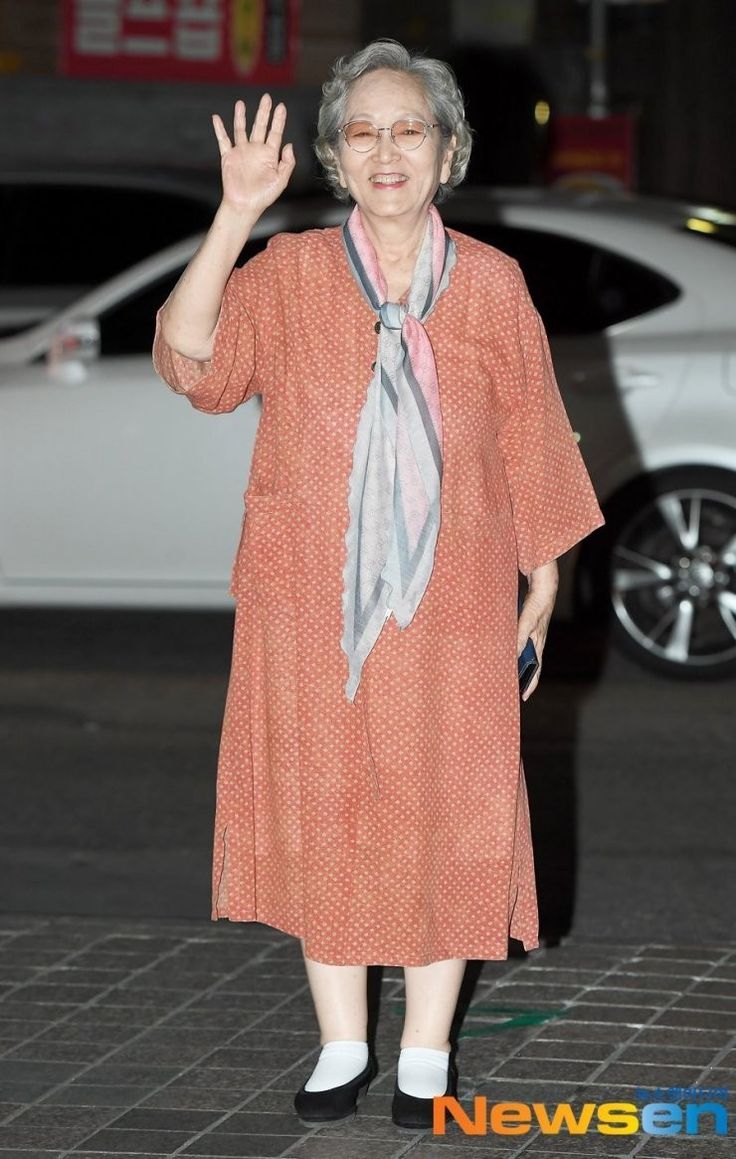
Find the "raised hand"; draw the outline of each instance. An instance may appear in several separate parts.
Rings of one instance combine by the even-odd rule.
[[[220,151],[223,189],[223,203],[239,212],[251,214],[257,218],[278,198],[286,187],[296,164],[293,145],[289,143],[282,147],[282,137],[286,120],[286,106],[282,103],[277,104],[271,118],[272,100],[270,94],[265,93],[260,100],[249,138],[246,131],[246,108],[244,100],[237,100],[234,109],[234,138],[232,143],[218,114],[211,116]]]

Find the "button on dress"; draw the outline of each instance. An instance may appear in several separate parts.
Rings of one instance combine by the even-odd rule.
[[[260,393],[263,405],[245,498],[245,515],[230,588],[236,606],[232,661],[218,758],[211,920],[258,921],[305,939],[306,956],[323,963],[419,966],[450,958],[505,959],[510,936],[531,950],[539,945],[532,839],[520,741],[520,709],[516,649],[518,577],[558,557],[605,522],[555,381],[546,335],[516,260],[453,229],[458,258],[448,286],[425,324],[437,362],[444,441],[440,527],[430,581],[412,622],[403,630],[391,616],[366,660],[354,702],[346,698],[347,658],[341,647],[343,576],[353,444],[377,349],[374,315],[352,277],[338,227],[274,236],[265,250],[234,270],[226,285],[211,362],[183,358],[164,341],[158,313],[153,358],[159,377],[200,411],[223,415]]]

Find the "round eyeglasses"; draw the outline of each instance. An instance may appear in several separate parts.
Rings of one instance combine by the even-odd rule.
[[[418,148],[426,138],[429,129],[438,127],[439,123],[428,123],[422,120],[396,120],[391,127],[378,128],[367,120],[356,120],[349,122],[340,129],[348,146],[358,152],[367,152],[373,149],[378,142],[382,132],[389,132],[393,143],[402,150],[413,150]]]

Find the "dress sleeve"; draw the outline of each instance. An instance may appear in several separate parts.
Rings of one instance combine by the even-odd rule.
[[[557,558],[605,523],[595,492],[561,397],[555,375],[546,331],[532,300],[519,264],[515,263],[517,333],[513,359],[514,372],[504,377],[511,389],[503,407],[498,437],[509,488],[516,539],[519,570],[527,577],[538,567]]]
[[[273,380],[277,350],[283,345],[279,338],[283,331],[283,307],[279,289],[277,253],[278,236],[270,240],[265,250],[255,255],[242,266],[234,268],[226,284],[216,329],[211,361],[200,361],[184,356],[173,349],[163,337],[161,324],[162,314],[169,299],[158,309],[152,355],[154,371],[175,393],[184,394],[195,409],[213,414],[230,412],[256,394],[265,394]]]

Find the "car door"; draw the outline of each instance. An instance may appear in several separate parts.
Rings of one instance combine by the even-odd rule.
[[[101,355],[88,366],[81,381],[68,382],[52,376],[43,357],[26,366],[0,369],[0,561],[4,601],[155,606],[228,606],[227,586],[242,519],[242,502],[260,410],[260,399],[253,399],[230,415],[211,416],[195,411],[184,397],[174,394],[154,373],[150,357],[156,312],[177,280],[179,269],[123,298],[100,315]]]

